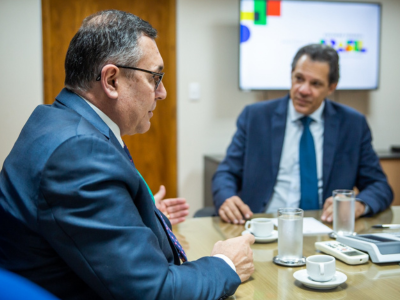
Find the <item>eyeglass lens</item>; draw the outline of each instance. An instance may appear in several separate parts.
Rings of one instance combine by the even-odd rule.
[[[157,75],[153,75],[153,77],[155,81],[155,90],[157,90],[159,85],[160,85],[163,76]]]

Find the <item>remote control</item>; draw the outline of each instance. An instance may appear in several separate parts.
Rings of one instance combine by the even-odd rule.
[[[369,256],[365,253],[357,250],[341,243],[337,241],[327,241],[323,242],[316,242],[315,245],[316,249],[331,255],[344,262],[350,265],[362,264],[368,262]]]

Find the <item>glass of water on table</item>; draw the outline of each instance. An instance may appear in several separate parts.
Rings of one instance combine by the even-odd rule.
[[[333,230],[335,235],[354,235],[355,215],[355,194],[353,190],[333,190],[333,208],[334,212],[333,217]]]
[[[289,266],[300,266],[305,265],[306,261],[303,255],[303,210],[298,208],[282,208],[278,210],[278,255],[273,258],[273,262],[280,265]]]

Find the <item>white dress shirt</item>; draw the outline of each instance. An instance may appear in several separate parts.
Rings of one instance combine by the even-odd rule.
[[[124,147],[124,143],[120,134],[120,130],[117,124],[110,119],[107,115],[94,105],[88,101],[84,98],[80,96],[99,116],[106,124],[111,130],[121,145],[121,147]],[[217,257],[223,260],[236,272],[236,269],[234,264],[231,259],[230,259],[225,255],[221,254],[217,254],[213,257]]]
[[[300,186],[299,144],[303,131],[303,126],[300,120],[304,115],[297,112],[294,107],[291,99],[289,99],[285,133],[277,178],[272,197],[267,206],[266,213],[274,213],[280,208],[299,208],[301,193]],[[324,128],[323,112],[325,104],[324,100],[319,108],[309,116],[314,121],[310,123],[310,130],[314,140],[316,158],[318,185],[319,203],[321,209],[323,202],[322,196],[323,186],[322,175],[323,142]]]
[[[114,122],[104,113],[98,108],[94,105],[82,97],[80,96],[82,99],[86,101],[86,102],[98,115],[106,124],[111,130],[121,145],[121,147],[124,147],[124,143],[121,137],[120,130],[117,124]]]

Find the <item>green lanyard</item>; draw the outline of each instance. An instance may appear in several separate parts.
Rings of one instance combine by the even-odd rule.
[[[150,194],[153,201],[155,204],[155,200],[151,190],[150,189],[148,185],[141,174],[140,173],[136,168],[137,172],[145,184],[148,190],[149,194]]]

